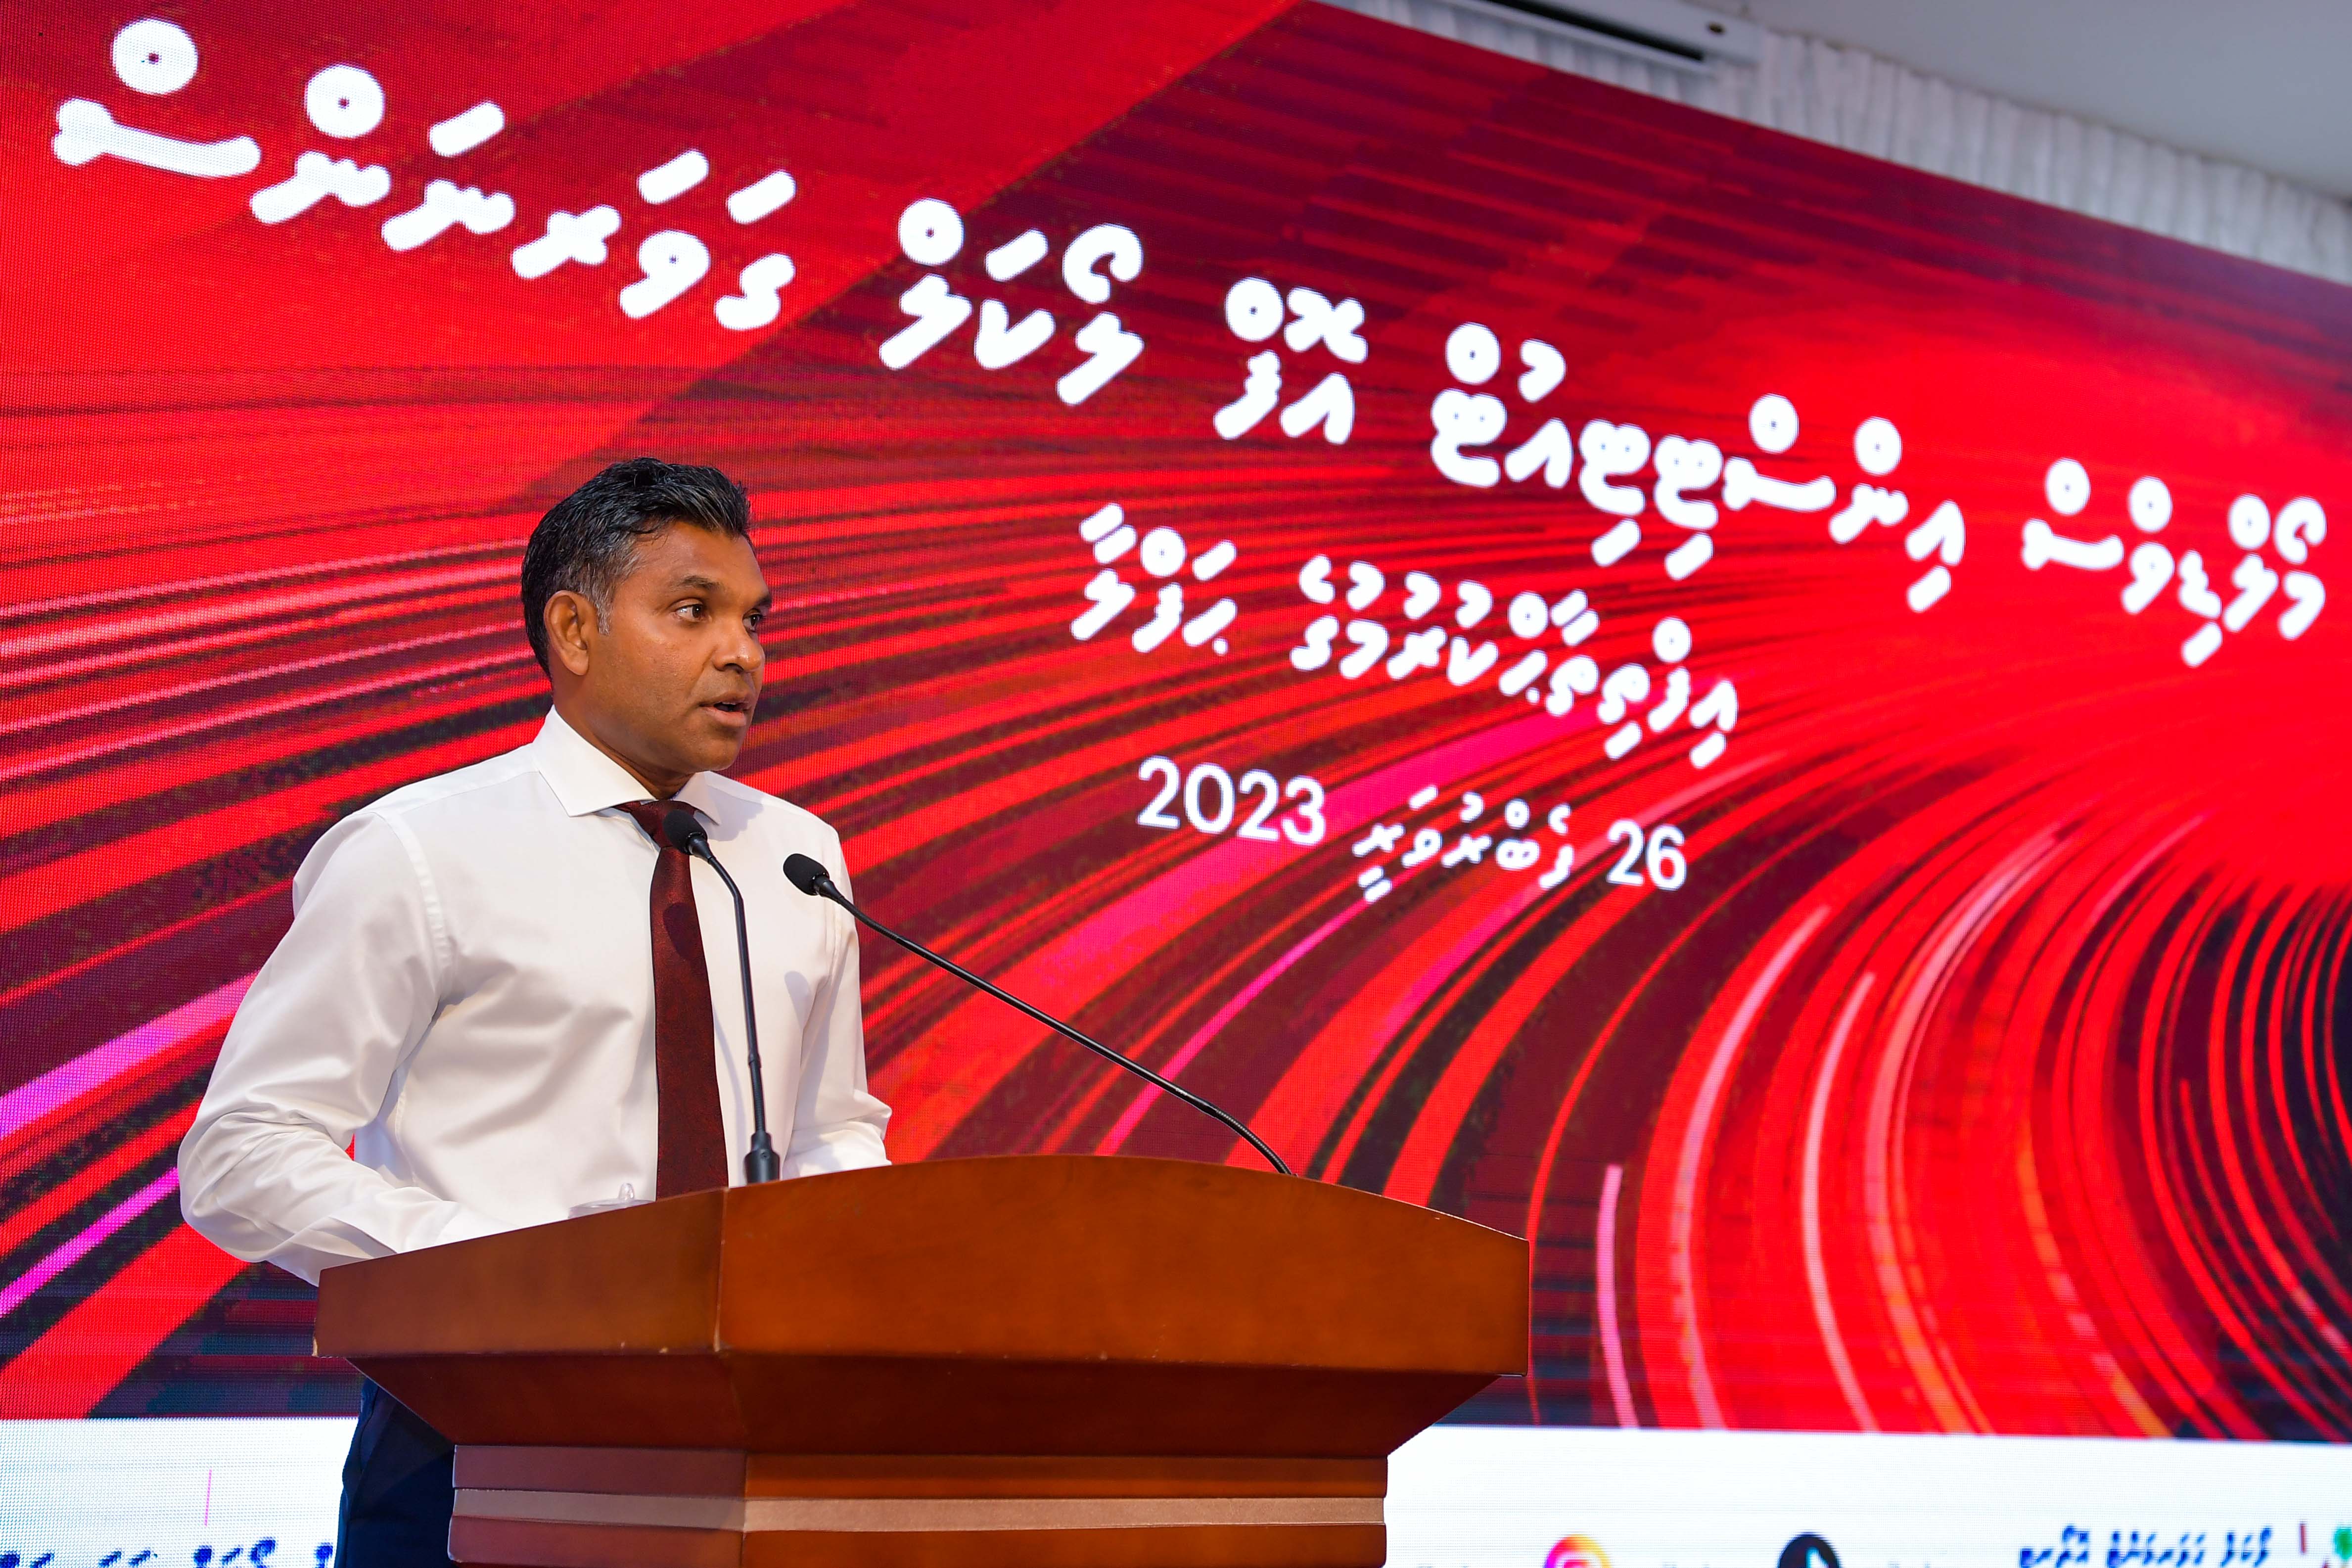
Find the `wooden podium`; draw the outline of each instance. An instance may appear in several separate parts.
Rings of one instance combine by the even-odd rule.
[[[466,1563],[554,1568],[1374,1568],[1385,1559],[1386,1456],[1498,1375],[1523,1373],[1528,1345],[1527,1246],[1516,1237],[1351,1189],[1225,1166],[1144,1159],[1039,1156],[941,1161],[704,1193],[333,1269],[320,1281],[317,1352],[347,1358],[457,1444],[452,1555]]]

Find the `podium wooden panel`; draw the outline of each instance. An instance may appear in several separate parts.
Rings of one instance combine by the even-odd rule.
[[[1386,1456],[1498,1375],[1524,1372],[1528,1344],[1527,1247],[1516,1237],[1350,1189],[1226,1166],[1139,1159],[1036,1156],[934,1162],[699,1194],[329,1270],[320,1282],[316,1349],[347,1358],[457,1444],[453,1557],[522,1568],[1362,1568],[1383,1563]]]

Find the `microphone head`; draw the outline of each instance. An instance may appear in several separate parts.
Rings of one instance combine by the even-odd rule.
[[[698,855],[707,853],[709,848],[707,833],[691,809],[682,805],[672,805],[661,819],[663,839],[672,847],[689,854]]]
[[[821,897],[833,888],[832,879],[824,866],[808,855],[795,853],[787,858],[782,868],[786,879],[802,893],[814,897]]]

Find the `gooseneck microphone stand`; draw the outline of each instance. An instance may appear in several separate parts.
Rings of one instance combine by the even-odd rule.
[[[732,895],[742,988],[753,1128],[742,1163],[747,1184],[758,1184],[780,1179],[780,1159],[772,1145],[765,1113],[762,1069],[757,1036],[751,958],[744,898],[735,881],[712,851],[707,833],[690,808],[676,804],[662,817],[662,833],[667,844],[707,863],[716,871]]]
[[[866,914],[845,898],[822,864],[807,855],[794,854],[782,866],[786,878],[803,893],[834,901],[856,920],[897,944],[995,997],[1108,1060],[1134,1074],[1225,1126],[1252,1146],[1278,1173],[1292,1174],[1286,1163],[1245,1124],[1203,1098],[1174,1083],[1118,1051],[1090,1037]]]

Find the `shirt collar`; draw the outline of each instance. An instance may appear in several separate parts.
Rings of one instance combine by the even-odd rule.
[[[531,746],[534,764],[569,816],[579,816],[650,797],[646,788],[621,765],[578,733],[551,708]],[[708,774],[698,773],[690,777],[674,797],[709,819],[716,820]]]

